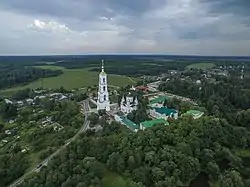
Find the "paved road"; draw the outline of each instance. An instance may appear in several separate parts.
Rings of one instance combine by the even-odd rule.
[[[8,186],[11,187],[15,187],[22,183],[23,181],[26,177],[34,172],[39,172],[42,166],[48,165],[47,164],[54,156],[58,155],[60,151],[61,151],[65,148],[73,141],[77,138],[79,134],[85,131],[89,128],[90,121],[87,120],[88,116],[88,112],[90,107],[89,106],[89,100],[84,100],[82,104],[83,110],[84,110],[83,114],[85,115],[85,119],[83,124],[82,126],[76,134],[71,139],[67,140],[65,144],[62,146],[56,151],[43,161],[37,165],[37,166],[26,173],[10,185]]]

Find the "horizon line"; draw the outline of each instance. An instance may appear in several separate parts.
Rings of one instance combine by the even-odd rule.
[[[139,56],[143,55],[148,56],[178,56],[195,57],[241,57],[250,58],[250,54],[249,56],[243,55],[239,56],[233,55],[211,55],[193,54],[175,54],[157,53],[85,53],[83,54],[0,54],[0,57],[27,57],[50,56],[100,56],[105,55],[103,56],[112,55],[116,56],[115,55],[119,56],[130,55]]]

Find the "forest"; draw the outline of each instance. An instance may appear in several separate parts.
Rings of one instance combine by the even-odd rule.
[[[26,83],[32,82],[40,78],[42,78],[56,76],[62,73],[62,71],[58,70],[52,70],[35,68],[31,67],[17,68],[12,69],[12,67],[4,67],[0,72],[0,89],[13,87],[19,85],[28,84]]]
[[[106,124],[103,131],[99,133],[89,132],[82,134],[80,138],[49,163],[47,167],[43,167],[39,173],[35,173],[24,181],[20,186],[27,187],[47,187],[51,186],[74,187],[99,187],[103,186],[103,179],[108,171],[119,173],[130,181],[126,186],[131,187],[188,187],[195,178],[200,175],[205,175],[207,179],[212,183],[218,183],[222,187],[245,187],[250,186],[250,168],[244,167],[244,163],[241,157],[237,156],[235,150],[239,150],[249,148],[250,134],[245,128],[239,127],[235,124],[230,124],[224,119],[216,119],[212,117],[208,117],[197,120],[185,117],[175,122],[170,126],[166,126],[160,125],[137,133],[133,133],[126,130],[121,125],[114,123],[110,125]],[[205,181],[201,185],[205,187],[209,183]]]

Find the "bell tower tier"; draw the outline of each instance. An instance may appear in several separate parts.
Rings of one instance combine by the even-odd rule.
[[[110,104],[108,91],[107,76],[107,75],[104,70],[104,62],[102,59],[102,69],[99,75],[99,84],[98,95],[97,106],[97,110],[103,110],[110,111]]]

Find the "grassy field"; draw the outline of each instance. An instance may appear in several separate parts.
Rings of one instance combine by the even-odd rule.
[[[250,158],[250,149],[237,149],[239,150],[234,150],[235,154],[238,156],[243,157]]]
[[[192,64],[186,67],[189,69],[210,69],[214,67],[216,65],[212,63],[195,63],[197,64]]]
[[[59,88],[62,86],[67,89],[69,89],[80,88],[98,84],[98,72],[94,72],[90,71],[87,69],[66,69],[62,67],[56,66],[35,66],[37,67],[47,69],[60,70],[64,71],[62,72],[64,73],[56,77],[44,78],[35,81],[24,86],[19,86],[4,90],[0,90],[0,94],[6,95],[10,94],[15,91],[22,89],[28,88],[35,89],[40,87],[47,88]],[[137,80],[129,77],[117,75],[108,75],[108,83],[111,85],[120,86],[124,86],[130,84],[134,84]]]
[[[102,181],[103,187],[128,187],[129,185],[129,181],[130,183],[129,179],[125,179],[119,175],[115,173],[109,172],[108,171]]]

